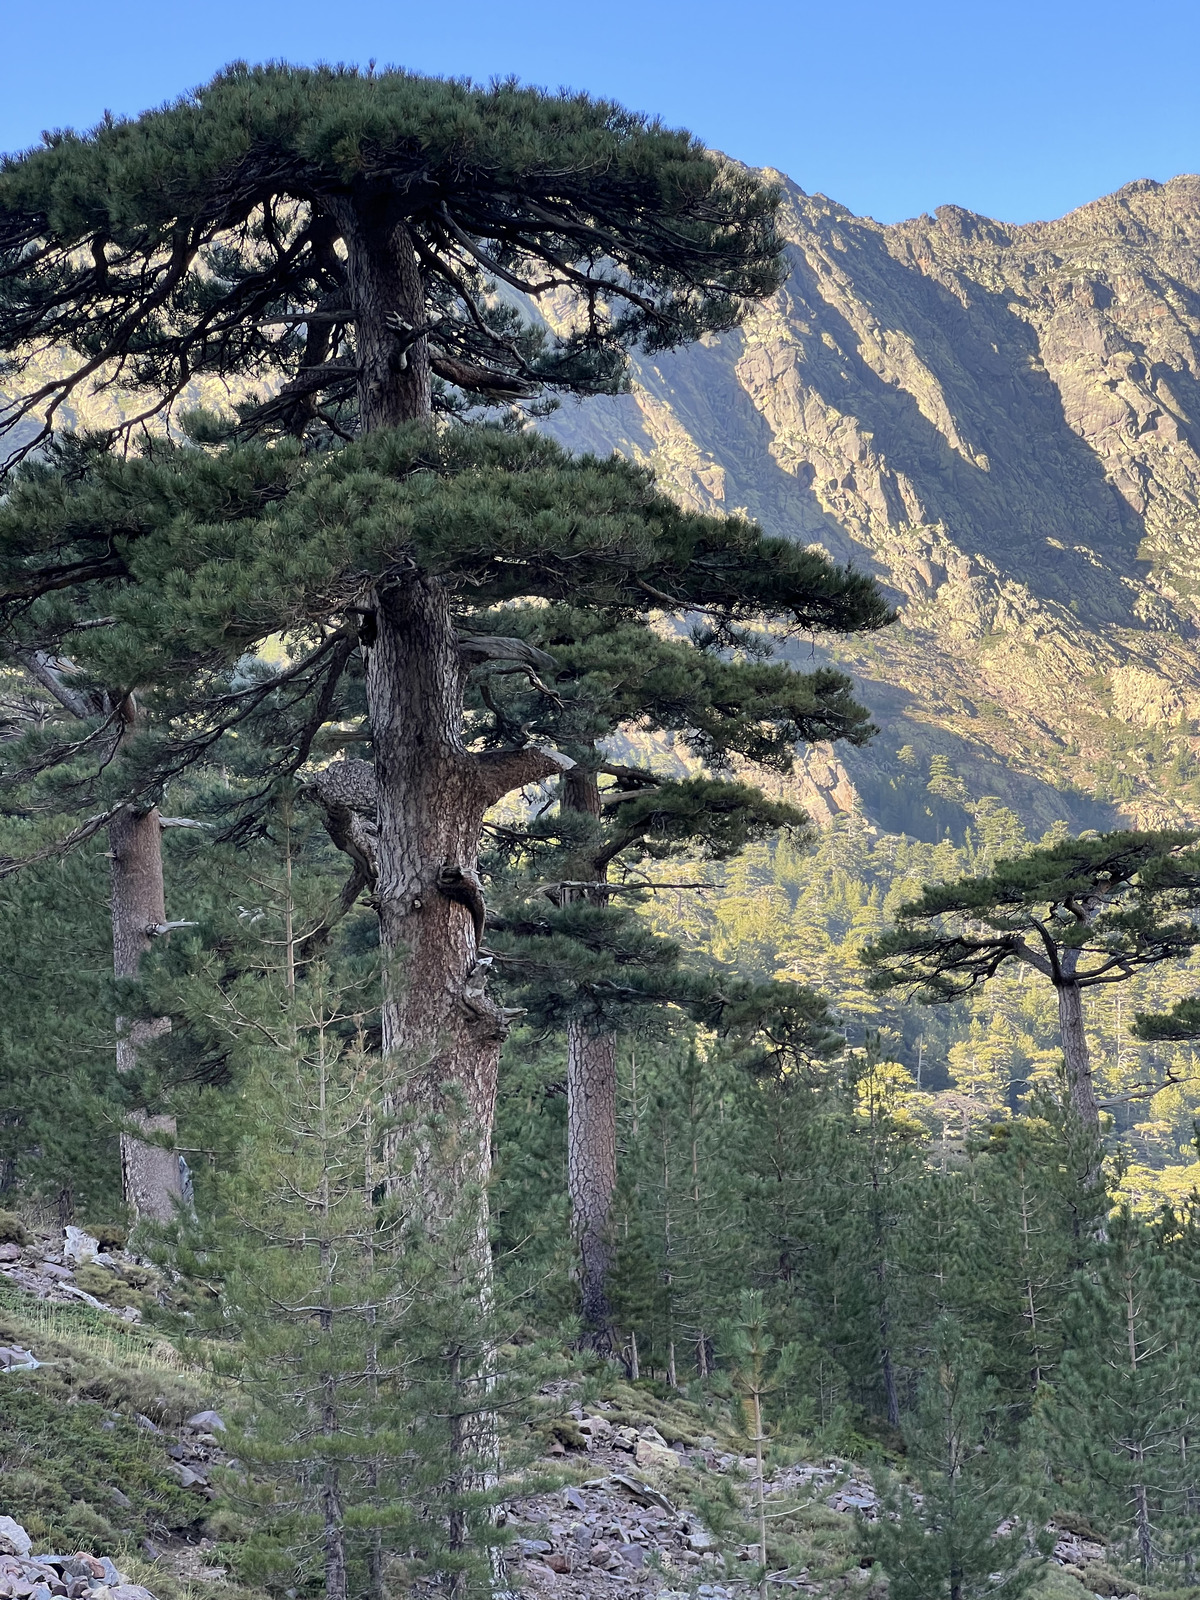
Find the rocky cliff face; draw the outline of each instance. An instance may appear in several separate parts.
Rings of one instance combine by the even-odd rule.
[[[792,274],[784,288],[737,332],[638,367],[631,395],[564,407],[549,426],[572,447],[620,451],[651,464],[668,490],[695,508],[747,510],[770,528],[876,572],[902,608],[899,626],[865,643],[814,646],[855,672],[883,730],[867,753],[815,752],[800,786],[815,814],[845,809],[854,789],[880,824],[931,834],[947,825],[946,805],[928,801],[928,760],[939,753],[975,797],[990,793],[1019,810],[1029,826],[1200,820],[1200,785],[1194,784],[1200,680],[1200,176],[1138,182],[1054,222],[1008,227],[955,208],[885,227],[780,179]]]

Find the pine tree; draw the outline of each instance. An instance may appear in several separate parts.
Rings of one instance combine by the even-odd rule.
[[[1193,1453],[1200,1412],[1193,1292],[1158,1238],[1125,1207],[1110,1217],[1106,1240],[1096,1246],[1092,1261],[1080,1273],[1065,1313],[1065,1352],[1047,1411],[1052,1457],[1060,1466],[1062,1485],[1074,1502],[1124,1537],[1126,1548],[1147,1579],[1158,1566],[1178,1564],[1184,1554],[1195,1519]]]
[[[617,1180],[617,1024],[647,1004],[694,999],[713,1015],[712,984],[680,976],[673,945],[647,936],[645,925],[631,912],[673,856],[727,860],[756,837],[805,823],[802,814],[727,776],[673,777],[630,749],[615,763],[606,750],[629,727],[643,740],[658,733],[721,769],[737,757],[778,772],[790,769],[798,741],[844,737],[861,744],[872,730],[845,677],[826,668],[805,676],[766,659],[769,647],[754,641],[750,659],[736,660],[659,635],[643,621],[619,623],[565,606],[546,606],[494,619],[554,660],[552,698],[504,677],[483,678],[478,689],[501,728],[521,726],[565,752],[576,763],[558,783],[558,808],[522,825],[509,819],[493,830],[497,855],[533,873],[540,909],[519,903],[491,917],[492,945],[503,974],[507,961],[519,976],[515,998],[546,1023],[567,1021],[568,1181],[580,1268],[581,1314],[588,1341],[603,1349],[613,1342],[607,1288],[612,1200]],[[782,1004],[778,990],[763,995],[764,1009]],[[800,996],[786,997],[794,1014]]]
[[[994,1353],[993,1368],[1008,1398],[1027,1408],[1045,1382],[1053,1382],[1063,1346],[1063,1309],[1067,1289],[1089,1227],[1094,1207],[1072,1181],[1068,1131],[1044,1116],[994,1123],[979,1159],[977,1216],[982,1232],[980,1270],[974,1274],[969,1296],[977,1325],[987,1330]]]
[[[779,1348],[774,1344],[761,1291],[745,1290],[741,1296],[737,1315],[720,1326],[720,1347],[734,1388],[742,1402],[744,1431],[754,1451],[754,1510],[759,1556],[758,1589],[760,1600],[766,1600],[768,1569],[767,1514],[764,1465],[767,1437],[764,1401],[781,1385],[796,1355],[792,1347]]]
[[[1128,980],[1135,972],[1188,955],[1200,939],[1190,915],[1200,901],[1200,861],[1193,848],[1197,835],[1178,831],[1113,833],[1059,843],[999,862],[988,876],[930,887],[895,914],[899,926],[868,943],[861,954],[877,990],[904,988],[926,1003],[953,1001],[996,975],[1007,962],[1025,964],[1049,980],[1056,990],[1070,1104],[1083,1127],[1097,1136],[1099,1117],[1084,1026],[1082,995],[1086,989]]]
[[[214,1182],[204,1222],[183,1223],[175,1259],[221,1288],[214,1310],[217,1363],[238,1385],[244,1405],[234,1448],[250,1475],[233,1493],[253,1515],[254,1529],[243,1556],[247,1573],[273,1584],[305,1582],[320,1572],[326,1595],[368,1594],[380,1600],[400,1583],[436,1579],[457,1595],[490,1591],[496,1531],[489,1513],[495,1492],[493,1409],[513,1402],[511,1384],[478,1381],[493,1334],[478,1276],[474,1213],[443,1214],[436,1237],[383,1181],[385,1063],[369,1046],[379,982],[370,968],[307,962],[298,974],[260,926],[263,966],[230,980],[201,966],[193,984],[207,990],[208,1016],[240,1060],[235,1096],[241,1135]]]
[[[519,642],[473,633],[470,619],[495,604],[535,596],[625,613],[706,611],[721,625],[762,615],[831,628],[882,625],[889,613],[870,582],[736,524],[687,517],[652,495],[645,477],[615,463],[569,462],[538,441],[430,431],[435,398],[453,408],[469,396],[507,402],[539,385],[585,392],[618,384],[630,344],[656,350],[737,321],[744,299],[768,293],[780,280],[773,194],[691,141],[609,104],[498,85],[490,90],[398,73],[235,67],[174,106],[80,136],[60,134],[0,172],[0,254],[6,279],[0,346],[21,364],[46,339],[77,354],[62,376],[17,397],[6,422],[41,417],[17,455],[44,437],[63,401],[104,380],[144,389],[148,415],[168,409],[196,374],[285,380],[273,399],[243,409],[241,429],[360,440],[316,463],[295,447],[198,459],[186,452],[126,479],[110,473],[108,502],[77,504],[34,537],[34,566],[9,603],[47,593],[55,580],[130,579],[144,608],[116,681],[156,682],[168,645],[191,644],[206,665],[290,627],[317,641],[285,676],[329,685],[356,647],[364,649],[374,770],[347,771],[337,811],[374,821],[374,892],[389,983],[383,1014],[385,1050],[427,1066],[406,1091],[430,1106],[464,1097],[475,1125],[474,1176],[485,1170],[504,1011],[486,996],[477,847],[483,813],[506,794],[564,770],[563,758],[516,737],[483,754],[471,749],[462,707],[466,674],[479,663],[539,664]],[[488,285],[500,281],[534,297],[564,290],[579,308],[570,332],[555,340],[506,309],[489,310]],[[151,619],[152,582],[172,601]]]
[[[1034,1540],[1020,1516],[1022,1495],[1018,1486],[1005,1476],[1011,1462],[986,1447],[996,1427],[996,1387],[982,1374],[979,1356],[952,1317],[944,1317],[933,1330],[915,1410],[905,1421],[906,1466],[918,1485],[919,1497],[904,1485],[881,1484],[881,1516],[863,1529],[867,1547],[887,1571],[889,1595],[895,1600],[981,1600],[987,1596],[1016,1596],[1027,1592],[1038,1579],[1040,1565]]]

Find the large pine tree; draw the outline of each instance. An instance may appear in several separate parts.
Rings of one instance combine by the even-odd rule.
[[[484,1165],[504,1013],[486,994],[475,860],[483,813],[508,792],[563,771],[565,760],[519,734],[499,749],[474,751],[462,709],[467,673],[481,661],[531,662],[523,643],[478,636],[471,619],[483,608],[525,597],[572,600],[620,615],[708,610],[723,627],[743,617],[777,616],[799,628],[879,626],[889,613],[869,581],[740,524],[685,517],[621,465],[572,462],[538,442],[432,432],[432,411],[556,388],[585,392],[619,386],[628,347],[662,348],[736,322],[746,301],[780,281],[773,194],[684,135],[586,97],[347,70],[235,67],[174,106],[80,136],[60,134],[0,171],[0,347],[21,366],[48,343],[70,353],[60,374],[23,391],[4,416],[18,456],[52,431],[66,401],[119,381],[146,395],[137,420],[167,412],[199,375],[272,384],[274,393],[241,406],[241,432],[284,430],[316,443],[362,436],[330,460],[314,461],[301,446],[159,463],[159,480],[107,478],[107,504],[57,516],[22,581],[8,590],[10,606],[92,579],[131,580],[145,604],[108,638],[107,684],[152,682],[176,645],[195,646],[188,668],[255,647],[272,631],[304,629],[327,682],[357,645],[364,651],[377,809],[373,891],[388,974],[382,1037],[409,1092],[435,1105],[446,1092],[470,1105]],[[492,293],[501,284],[524,295],[568,298],[567,332],[553,337]]]

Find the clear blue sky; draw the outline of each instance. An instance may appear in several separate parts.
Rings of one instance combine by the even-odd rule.
[[[655,112],[747,162],[781,168],[807,190],[825,192],[857,211],[891,222],[951,202],[1012,222],[1051,217],[1141,176],[1161,179],[1200,168],[1200,0],[699,0],[562,0],[507,4],[496,0],[200,0],[190,5],[169,0],[0,0],[0,151],[27,147],[49,126],[91,126],[106,109],[130,114],[174,97],[234,58],[393,63],[436,74],[515,75],[530,83],[579,88]]]

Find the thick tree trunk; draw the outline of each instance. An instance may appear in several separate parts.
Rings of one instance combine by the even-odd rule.
[[[448,1285],[487,1316],[492,1301],[487,1189],[499,1057],[509,1018],[485,993],[489,961],[481,953],[485,911],[476,863],[484,812],[511,789],[561,773],[569,762],[541,749],[473,756],[463,742],[463,691],[466,673],[451,618],[449,597],[437,578],[414,575],[375,591],[376,636],[368,653],[367,688],[374,744],[377,815],[375,896],[384,962],[383,1047],[390,1073],[389,1109],[396,1126],[387,1143],[387,1181],[411,1195],[415,1214],[444,1251]],[[451,1447],[457,1463],[450,1486],[453,1493],[490,1490],[499,1464],[495,1420],[486,1400],[493,1372],[484,1327],[476,1360],[452,1354],[452,1379],[463,1412],[453,1424]],[[450,1518],[451,1548],[466,1543],[465,1511]]]
[[[419,1189],[428,1197],[431,1217],[468,1184],[486,1185],[500,1048],[508,1028],[508,1016],[485,993],[489,962],[480,952],[485,913],[477,868],[478,845],[484,812],[510,790],[560,774],[571,763],[556,753],[537,748],[473,756],[463,743],[463,689],[466,675],[450,614],[449,596],[437,579],[415,575],[375,592],[376,638],[368,653],[367,688],[373,735],[378,816],[376,901],[384,960],[383,1049],[391,1064],[393,1109],[405,1123],[439,1127],[441,1150],[419,1135],[411,1147]],[[482,1205],[480,1225],[486,1236],[486,1204]]]
[[[611,1252],[611,1213],[617,1178],[617,1040],[612,1031],[590,1032],[585,1021],[575,1019],[568,1025],[568,1185],[571,1204],[573,1236],[579,1258],[580,1310],[585,1346],[610,1354],[614,1344],[608,1286]]]
[[[1064,958],[1064,980],[1057,985],[1061,1041],[1065,1060],[1069,1101],[1080,1122],[1088,1132],[1099,1135],[1099,1115],[1092,1076],[1084,1021],[1081,989],[1066,970],[1067,962]]]
[[[464,1182],[486,1182],[500,1047],[506,1032],[505,1018],[483,991],[486,972],[478,947],[482,926],[482,898],[476,867],[479,833],[488,800],[480,781],[477,759],[466,752],[462,735],[463,672],[445,592],[436,579],[414,578],[376,594],[377,635],[368,656],[368,690],[374,743],[378,812],[376,900],[384,959],[383,1047],[392,1064],[395,1109],[402,1117],[439,1120],[457,1149],[449,1161]],[[439,1203],[433,1174],[416,1174],[432,1205]],[[418,1162],[431,1156],[414,1147]]]
[[[421,271],[407,226],[393,215],[391,198],[356,194],[330,198],[323,204],[336,223],[347,251],[347,275],[350,300],[355,312],[355,347],[359,369],[358,386],[361,431],[366,433],[429,416],[431,408],[428,343],[424,333],[426,310]]]
[[[159,811],[137,812],[128,809],[119,813],[108,827],[112,865],[112,927],[115,976],[136,977],[152,936],[147,930],[166,921]],[[183,1198],[179,1158],[176,1151],[126,1133],[120,1140],[124,1199],[138,1217],[158,1222],[170,1222]],[[127,1073],[136,1068],[139,1050],[169,1029],[168,1019],[132,1022],[117,1018],[117,1072]],[[147,1132],[174,1137],[176,1129],[174,1117],[138,1115],[135,1119]]]

